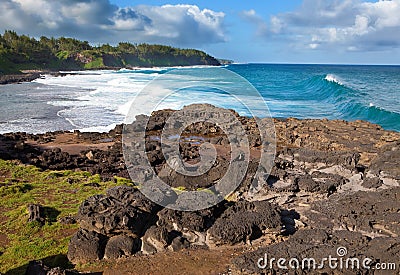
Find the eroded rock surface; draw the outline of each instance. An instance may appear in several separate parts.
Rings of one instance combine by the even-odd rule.
[[[321,229],[308,229],[299,231],[284,242],[270,245],[242,255],[233,260],[234,271],[247,274],[280,274],[286,272],[291,272],[294,274],[374,274],[374,268],[377,263],[392,263],[397,259],[400,252],[400,238],[387,238],[379,237],[372,239],[364,236],[360,233],[340,230],[332,232]],[[278,266],[277,260],[281,258],[286,260],[281,266],[287,267],[285,269]],[[394,274],[392,270],[380,272],[376,274]],[[330,266],[327,259],[330,257],[335,259]],[[370,259],[365,262],[370,269],[364,268],[363,263],[366,258]],[[342,268],[340,268],[340,258],[342,261]],[[353,261],[347,261],[347,259],[357,259]]]
[[[277,206],[265,201],[258,201],[252,202],[244,201],[240,201],[227,209],[222,215],[212,226],[209,231],[210,236],[215,243],[224,244],[234,244],[253,240],[260,237],[267,232],[271,233],[272,232],[279,233],[282,227],[280,210]]]
[[[244,180],[235,192],[213,208],[192,212],[185,212],[163,209],[147,199],[135,187],[119,187],[108,190],[106,194],[92,197],[83,202],[75,218],[81,227],[71,240],[68,256],[72,262],[85,262],[107,258],[112,259],[137,254],[151,254],[188,248],[192,249],[244,245],[248,248],[263,237],[269,238],[273,245],[257,244],[258,249],[240,256],[233,260],[232,268],[237,271],[243,271],[256,274],[266,272],[257,268],[257,260],[267,253],[277,257],[335,255],[338,245],[347,247],[349,256],[371,257],[374,263],[385,261],[395,261],[399,258],[400,160],[400,133],[385,131],[380,127],[364,121],[347,122],[309,119],[305,120],[292,119],[274,120],[277,139],[276,157],[271,172],[258,175],[257,182],[252,181],[258,166],[261,143],[255,120],[240,116],[232,111],[233,115],[243,124],[251,148],[251,159]],[[122,125],[108,133],[67,133],[63,132],[34,135],[23,133],[0,135],[0,158],[14,159],[46,169],[79,169],[100,174],[103,179],[113,179],[114,175],[129,177],[124,163],[121,140]],[[158,175],[179,191],[211,186],[223,176],[229,165],[230,153],[228,140],[219,127],[203,122],[186,128],[180,141],[180,153],[184,161],[195,164],[199,159],[199,148],[205,141],[215,145],[219,154],[209,173],[196,179],[191,179],[173,171],[166,163],[160,145],[160,132],[174,110],[161,110],[153,113],[148,124],[144,126],[139,123],[130,126],[133,131],[145,126],[149,132],[145,146],[147,156],[153,168],[151,176]],[[177,196],[178,191],[171,193],[168,199],[175,203],[180,199],[182,204],[193,197]],[[69,147],[69,143],[97,146],[75,152]],[[55,148],[61,136],[69,141],[62,144],[61,149]],[[148,117],[138,116],[137,121],[144,121]],[[148,177],[145,172],[138,177]],[[332,270],[321,270],[329,274]],[[358,274],[369,274],[361,270]]]

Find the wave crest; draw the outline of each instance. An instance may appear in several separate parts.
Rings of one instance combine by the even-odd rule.
[[[340,81],[338,77],[333,74],[328,74],[325,76],[325,80],[330,81],[328,82],[333,82],[340,85],[344,85],[343,82]]]

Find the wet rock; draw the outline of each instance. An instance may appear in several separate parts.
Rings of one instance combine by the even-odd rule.
[[[240,201],[227,209],[208,231],[212,240],[213,241],[218,244],[234,244],[259,238],[265,231],[279,232],[282,226],[279,208],[275,205],[273,205],[266,201],[256,201],[254,202]]]
[[[141,245],[141,241],[140,239],[125,235],[116,235],[118,236],[114,236],[109,239],[105,248],[104,258],[107,259],[116,259],[120,258],[124,256],[130,256],[140,251]]]
[[[84,229],[80,229],[71,239],[68,249],[68,253],[67,256],[70,261],[75,264],[91,262],[102,259],[104,255],[104,252],[107,241],[107,239],[105,236],[92,231],[88,231]]]
[[[30,82],[38,78],[40,78],[40,73],[28,73],[26,74],[20,74],[4,75],[0,75],[0,85],[15,83],[28,82]]]

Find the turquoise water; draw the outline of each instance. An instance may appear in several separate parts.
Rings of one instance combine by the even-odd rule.
[[[283,65],[249,64],[247,65],[231,65],[227,68],[244,77],[257,88],[267,102],[273,117],[322,118],[352,120],[366,120],[380,125],[386,129],[400,131],[400,66],[354,66],[332,65]]]
[[[266,64],[235,64],[224,67],[239,74],[256,87],[267,104],[273,117],[320,118],[352,120],[364,120],[381,125],[384,129],[400,131],[400,66],[354,66],[332,65],[288,65]],[[147,84],[158,76],[172,70],[172,68],[153,68],[155,69],[109,71],[87,71],[63,77],[46,76],[31,83],[4,85],[0,87],[0,133],[23,131],[33,133],[59,130],[108,131],[123,121],[132,103],[138,114],[149,112],[147,105],[135,106],[134,99]],[[178,109],[192,103],[211,103],[222,107],[235,109],[242,115],[250,115],[242,105],[232,100],[231,96],[223,91],[211,87],[191,87],[172,94],[158,107]],[[248,96],[251,108],[255,109],[262,103],[247,95],[245,86],[241,89],[243,83],[231,82],[227,80],[224,85],[235,85],[244,96]],[[178,77],[193,69],[180,68],[175,70]],[[211,75],[212,82],[221,83],[220,75]]]

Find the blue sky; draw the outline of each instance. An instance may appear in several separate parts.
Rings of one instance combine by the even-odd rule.
[[[87,40],[93,44],[104,43],[115,44],[120,41],[156,43],[202,49],[216,57],[232,59],[237,62],[288,63],[392,64],[400,64],[400,0],[383,1],[337,0],[243,1],[235,0],[171,1],[87,0],[1,0],[0,5],[1,14],[0,21],[0,28],[9,29],[36,37],[45,36],[67,36]]]

